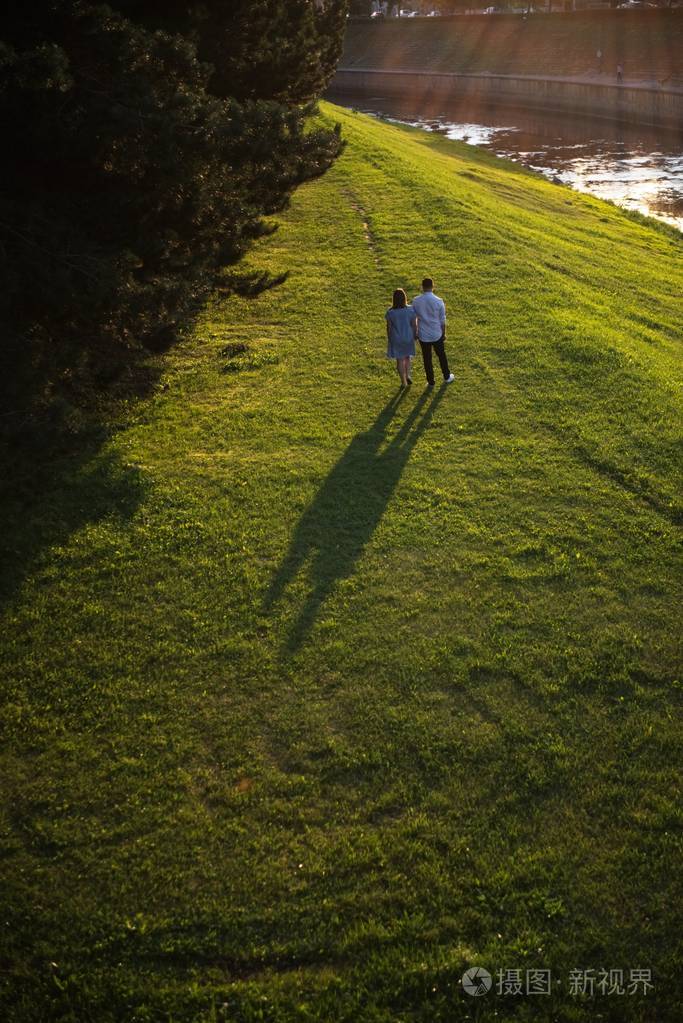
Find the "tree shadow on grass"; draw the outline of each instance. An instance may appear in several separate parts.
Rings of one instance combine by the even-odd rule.
[[[312,629],[320,608],[337,582],[351,574],[357,561],[381,520],[404,469],[421,435],[428,426],[445,392],[445,384],[439,391],[424,390],[395,434],[387,437],[387,429],[407,393],[401,390],[391,398],[368,430],[356,436],[329,474],[296,528],[288,553],[273,579],[264,601],[264,611],[268,613],[305,565],[309,564],[309,593],[289,630],[283,645],[283,653],[292,655],[299,649]]]
[[[3,476],[3,497],[0,509],[0,610],[11,602],[28,574],[37,567],[46,551],[66,543],[71,535],[83,526],[114,516],[126,520],[131,518],[142,499],[145,487],[138,468],[123,464],[118,456],[110,452],[102,452],[99,439],[89,443],[81,443],[77,450],[68,451],[55,446],[51,451],[46,445],[40,452],[34,447],[0,452],[0,471]]]

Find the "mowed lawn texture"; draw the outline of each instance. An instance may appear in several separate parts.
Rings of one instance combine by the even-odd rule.
[[[323,105],[322,117],[341,121],[348,148],[328,174],[298,190],[275,235],[258,243],[245,267],[290,274],[285,283],[252,299],[215,300],[190,340],[165,358],[163,381],[154,397],[134,407],[96,455],[56,459],[41,472],[38,504],[31,474],[16,481],[4,536],[10,566],[3,619],[2,1018],[11,1021],[455,1021],[472,1019],[665,1023],[680,1019],[680,603],[680,335],[683,287],[681,236],[462,145]],[[384,313],[396,285],[414,295],[429,272],[448,310],[448,352],[456,383],[429,392],[416,359],[412,388],[400,394],[394,365],[385,360]],[[498,970],[551,970],[551,995],[496,994]],[[570,970],[623,970],[625,994],[571,994]],[[476,1000],[462,992],[461,972],[476,964],[494,974],[494,991]],[[651,969],[653,989],[629,994],[630,970]]]

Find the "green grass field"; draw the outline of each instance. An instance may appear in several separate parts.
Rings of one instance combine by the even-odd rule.
[[[189,341],[166,357],[157,393],[125,411],[99,449],[13,469],[2,534],[7,567],[3,624],[1,1018],[9,1023],[144,1021],[444,1023],[463,1020],[672,1023],[681,1019],[680,654],[680,329],[683,318],[682,236],[467,147],[324,105],[323,117],[341,120],[348,147],[330,173],[298,190],[275,235],[260,242],[245,265],[291,276],[258,298],[215,302]],[[413,387],[402,393],[385,352],[384,312],[397,285],[414,295],[427,272],[447,304],[453,385],[428,391],[416,359]],[[498,970],[550,970],[552,994],[497,994]],[[625,993],[572,994],[571,970],[622,970]],[[463,993],[461,974],[475,964],[490,970],[495,988],[480,999]],[[652,990],[631,993],[631,970],[651,970]]]

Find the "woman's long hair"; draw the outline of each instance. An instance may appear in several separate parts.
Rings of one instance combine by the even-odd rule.
[[[402,289],[396,289],[393,293],[393,309],[398,309],[407,307],[407,297],[405,291]]]

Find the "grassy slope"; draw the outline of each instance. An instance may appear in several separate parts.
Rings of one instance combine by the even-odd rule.
[[[255,251],[254,265],[292,273],[285,285],[252,301],[232,300],[209,311],[196,340],[168,358],[167,384],[89,463],[55,463],[40,510],[15,509],[13,548],[34,551],[10,597],[4,628],[7,743],[3,744],[3,995],[8,1020],[444,1020],[548,1020],[674,1021],[681,1001],[675,724],[680,501],[676,476],[678,341],[683,285],[680,238],[461,145],[325,107],[325,116],[340,117],[350,146],[330,174],[298,191],[278,233]],[[454,385],[427,393],[417,364],[413,389],[399,397],[395,372],[383,358],[383,313],[394,285],[413,293],[428,270],[448,304]],[[475,962],[496,969],[553,968],[555,996],[468,998],[458,985],[462,969]],[[567,994],[570,968],[652,968],[656,987],[646,998],[614,995],[591,1005]],[[232,341],[250,345],[247,357],[222,354]]]

